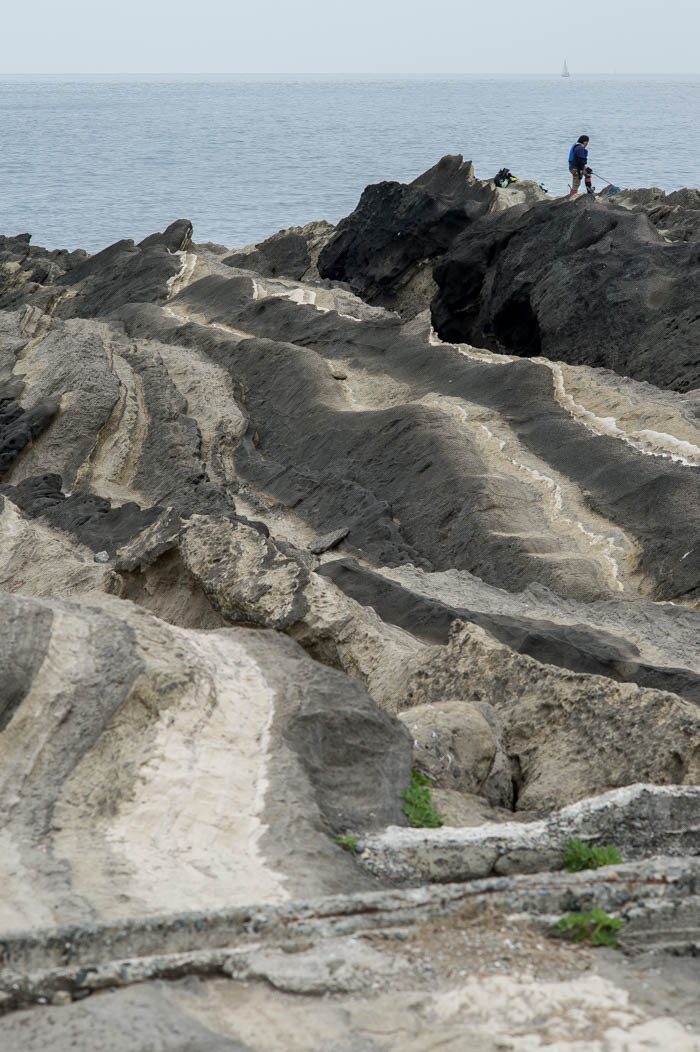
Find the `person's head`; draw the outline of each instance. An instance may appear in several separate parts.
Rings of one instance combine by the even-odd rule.
[[[589,137],[586,135],[582,135],[577,139],[578,143],[587,146],[589,142]]]

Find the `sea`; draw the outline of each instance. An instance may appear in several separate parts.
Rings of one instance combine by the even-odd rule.
[[[124,237],[138,240],[183,216],[193,221],[195,241],[212,241],[233,248],[257,242],[280,229],[324,218],[334,223],[353,210],[365,186],[383,180],[411,181],[446,154],[460,154],[473,161],[478,178],[491,178],[504,165],[516,175],[542,184],[552,196],[567,193],[570,144],[582,133],[590,136],[590,160],[598,189],[610,182],[622,187],[656,186],[668,192],[686,186],[698,187],[700,77],[636,79],[624,76],[562,78],[556,75],[539,77],[426,80],[241,80],[0,77],[0,234],[32,233],[34,244],[94,252]]]

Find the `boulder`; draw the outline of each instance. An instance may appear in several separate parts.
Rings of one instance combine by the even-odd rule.
[[[435,786],[445,789],[454,789],[466,793],[478,794],[484,784],[493,764],[497,748],[497,740],[486,720],[473,706],[455,699],[441,703],[419,706],[399,714],[398,717],[407,729],[413,740],[413,762],[415,767],[428,777]]]
[[[617,684],[597,676],[572,673],[518,654],[499,643],[475,625],[455,625],[448,646],[434,650],[408,681],[412,699],[416,704],[443,703],[449,698],[465,698],[464,683],[469,685],[469,701],[485,701],[495,709],[502,724],[505,747],[512,768],[516,794],[515,807],[520,810],[549,811],[586,797],[637,782],[700,785],[700,708],[671,694],[627,684]]]
[[[499,823],[519,821],[525,822],[535,820],[541,817],[540,813],[530,812],[514,812],[506,807],[492,806],[485,797],[450,789],[432,787],[430,791],[432,805],[446,827],[481,827],[488,823]]]
[[[324,535],[310,543],[308,550],[313,554],[320,555],[338,546],[347,536],[349,532],[349,528],[345,527]]]
[[[180,546],[185,565],[214,605],[229,622],[244,622],[280,629],[286,628],[300,620],[309,609],[304,592],[310,573],[303,563],[285,554],[256,529],[241,522],[219,521],[201,516],[193,516],[183,534]]]
[[[386,711],[397,713],[405,696],[406,680],[413,663],[418,660],[423,648],[413,640],[384,623],[371,611],[366,611],[311,572],[308,553],[284,542],[276,543],[254,526],[241,521],[217,520],[211,517],[193,516],[184,526],[179,541],[179,551],[183,565],[192,581],[202,592],[211,606],[226,622],[252,624],[287,632],[320,662],[347,673],[365,685],[374,700]]]
[[[193,230],[192,223],[186,219],[179,219],[170,224],[163,232],[152,234],[140,241],[138,247],[142,249],[147,249],[156,245],[162,245],[172,253],[185,252],[190,248]]]
[[[291,695],[280,702],[280,731],[283,739],[292,749],[313,787],[320,811],[331,833],[344,833],[360,828],[378,829],[390,824],[406,825],[401,794],[411,781],[411,739],[402,723],[379,708],[361,687],[340,673],[318,666],[318,676],[310,674],[306,681],[303,704],[295,703]],[[335,682],[337,692],[321,694],[319,689],[324,682],[331,690]]]
[[[644,188],[617,192],[610,199],[614,205],[635,212],[644,212],[652,223],[667,240],[674,241],[697,242],[700,238],[700,190],[686,188],[666,194],[663,190],[656,188]]]

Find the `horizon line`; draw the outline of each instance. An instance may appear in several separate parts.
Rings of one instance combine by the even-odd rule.
[[[566,79],[608,77],[632,77],[640,79],[669,78],[675,79],[700,78],[700,72],[689,73],[669,72],[622,72],[616,71],[571,73],[569,78],[562,77],[561,72],[550,71],[530,72],[496,72],[433,74],[424,75],[357,72],[333,73],[214,73],[164,72],[56,72],[0,73],[0,80],[41,78],[48,79],[82,78],[101,79],[143,79],[162,78],[184,80],[207,80],[280,81],[293,79],[322,80],[396,80],[420,82],[442,80],[509,78],[539,78]]]

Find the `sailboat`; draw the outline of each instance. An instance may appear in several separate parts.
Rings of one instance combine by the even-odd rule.
[[[561,76],[564,78],[569,78],[570,76],[566,60],[564,60],[563,68],[562,71]]]

